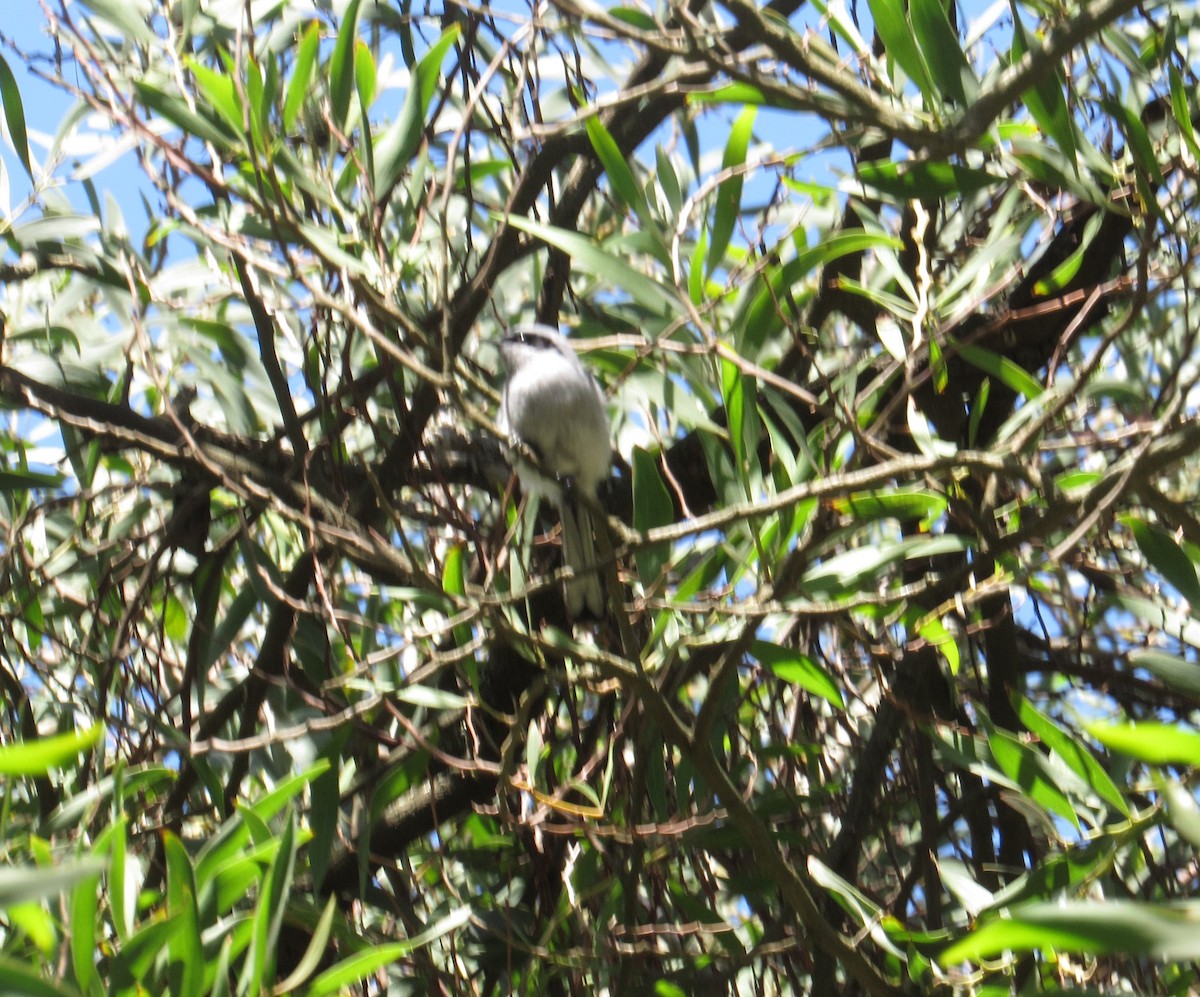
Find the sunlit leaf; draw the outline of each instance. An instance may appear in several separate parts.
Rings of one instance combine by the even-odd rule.
[[[1038,381],[1011,359],[974,344],[956,344],[953,349],[969,363],[988,374],[1020,396],[1030,400],[1037,398],[1042,394],[1044,389]]]
[[[723,169],[734,173],[722,181],[718,188],[709,245],[706,272],[709,276],[722,265],[726,252],[735,229],[740,209],[744,179],[738,170],[745,162],[756,116],[756,107],[748,104],[739,114],[731,127],[722,162]]]
[[[27,173],[32,178],[33,174],[29,151],[24,108],[19,88],[11,69],[5,59],[0,54],[0,104],[2,104],[9,136],[19,160]]]
[[[381,193],[391,188],[407,167],[420,146],[426,125],[426,119],[440,77],[442,64],[446,55],[460,35],[460,27],[455,23],[445,31],[413,69],[408,90],[400,114],[375,143],[374,160],[374,182],[377,193]]]
[[[858,165],[857,177],[865,185],[900,200],[942,198],[967,194],[1003,182],[1005,178],[987,171],[939,161],[917,161],[899,162],[887,160]]]
[[[964,107],[975,97],[978,86],[957,36],[950,23],[942,0],[910,0],[909,11],[914,36],[925,64],[929,69],[933,81],[943,98]]]
[[[298,48],[290,80],[287,86],[282,114],[282,123],[285,130],[290,132],[294,127],[300,111],[308,97],[320,39],[320,23],[313,20],[304,31]]]
[[[356,92],[354,55],[356,47],[361,0],[349,0],[342,18],[329,64],[329,81],[332,117],[336,126],[345,130],[353,96]]]
[[[935,86],[924,58],[918,48],[912,25],[909,20],[906,4],[901,0],[867,0],[875,27],[887,53],[901,68],[927,98],[935,96]]]
[[[507,223],[568,254],[576,266],[607,284],[619,288],[648,310],[660,314],[669,314],[679,303],[669,288],[636,269],[620,256],[607,250],[600,244],[582,234],[552,227],[528,218],[512,216],[505,219]]]
[[[1032,904],[1009,910],[1004,917],[989,920],[965,937],[942,951],[936,958],[947,967],[964,961],[980,962],[1008,950],[1016,952],[1042,950],[1094,955],[1124,953],[1157,960],[1188,960],[1200,957],[1200,904],[1189,902],[1173,904],[1153,904],[1130,901],[1090,901]]]
[[[8,776],[31,776],[42,775],[73,763],[79,755],[91,749],[98,743],[104,732],[103,725],[97,724],[85,730],[77,731],[0,746],[0,774]]]
[[[790,648],[762,641],[756,641],[751,644],[750,654],[784,682],[796,685],[815,695],[819,696],[841,709],[844,705],[842,694],[836,683],[826,670],[810,657]]]
[[[831,499],[830,504],[833,508],[858,520],[885,518],[894,518],[904,521],[936,519],[944,513],[948,504],[945,495],[925,489],[893,488],[851,493]]]
[[[1048,748],[1085,782],[1098,796],[1120,813],[1129,816],[1130,808],[1111,778],[1088,748],[1064,728],[1036,710],[1027,699],[1021,698],[1016,705],[1017,713],[1021,721]]]
[[[378,969],[429,943],[458,930],[467,924],[472,914],[471,908],[465,905],[452,911],[423,931],[404,942],[377,945],[349,957],[323,973],[314,980],[307,991],[308,997],[327,997],[364,980]]]
[[[194,76],[199,87],[207,101],[224,119],[234,133],[240,133],[244,128],[242,104],[236,92],[234,82],[231,78],[192,58],[187,58],[186,64]]]
[[[589,141],[601,162],[615,192],[621,201],[635,213],[645,224],[649,219],[649,213],[640,188],[626,158],[598,115],[589,115],[584,122]]]
[[[1132,532],[1140,550],[1154,569],[1195,607],[1200,608],[1200,581],[1197,577],[1195,564],[1168,532],[1136,516],[1123,516],[1120,521]]]
[[[1187,727],[1149,721],[1121,723],[1117,722],[1089,721],[1083,724],[1089,734],[1107,748],[1151,764],[1159,765],[1176,764],[1200,766],[1200,731]]]

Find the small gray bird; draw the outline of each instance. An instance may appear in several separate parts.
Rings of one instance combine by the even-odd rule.
[[[566,339],[547,325],[527,324],[513,327],[502,339],[499,350],[509,376],[504,391],[504,421],[511,436],[526,445],[537,456],[542,474],[527,465],[517,467],[525,491],[548,499],[559,508],[563,537],[563,561],[577,576],[566,585],[565,604],[570,617],[579,617],[585,609],[596,618],[603,618],[604,600],[601,578],[594,568],[598,560],[593,520],[587,506],[575,498],[595,499],[599,485],[608,475],[611,462],[610,432],[603,394]]]

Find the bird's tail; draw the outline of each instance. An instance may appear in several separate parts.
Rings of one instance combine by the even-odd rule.
[[[568,499],[561,506],[564,564],[572,569],[576,577],[566,582],[565,605],[569,616],[576,619],[586,612],[597,619],[605,617],[602,579],[596,567],[599,561],[593,520],[590,511],[583,505]]]

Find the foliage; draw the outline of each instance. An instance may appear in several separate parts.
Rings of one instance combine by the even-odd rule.
[[[79,101],[48,140],[6,61],[0,69],[5,129],[33,196],[6,209],[0,354],[0,619],[4,793],[0,976],[8,993],[78,993],[1185,993],[1195,989],[1200,678],[1197,359],[1195,300],[1199,15],[1188,6],[1113,0],[967,8],[939,0],[670,2],[653,8],[552,1],[535,9],[289,0],[80,0],[53,8],[40,71]],[[508,325],[535,319],[568,328],[610,396],[617,466],[603,494],[610,619],[564,619],[553,522],[519,499],[498,428],[497,338]],[[137,161],[140,203],[107,193],[114,163]]]

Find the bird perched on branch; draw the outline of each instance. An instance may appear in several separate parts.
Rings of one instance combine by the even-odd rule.
[[[564,336],[544,325],[526,324],[513,327],[502,339],[499,349],[509,376],[504,391],[503,415],[509,434],[535,454],[538,466],[518,461],[517,469],[525,491],[550,500],[559,510],[562,526],[564,563],[575,575],[566,585],[565,604],[569,616],[578,617],[585,611],[598,618],[605,616],[602,580],[595,569],[598,559],[594,523],[587,504],[595,500],[599,484],[608,476],[611,460],[610,431],[603,394]]]

